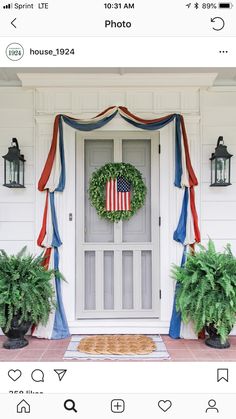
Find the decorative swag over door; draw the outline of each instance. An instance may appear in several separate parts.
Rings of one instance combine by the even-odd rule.
[[[72,129],[83,131],[91,131],[102,127],[108,123],[118,114],[129,123],[138,128],[145,130],[159,130],[168,124],[173,122],[175,125],[175,174],[174,185],[178,188],[183,188],[183,202],[178,224],[173,236],[174,240],[182,244],[184,248],[184,255],[187,246],[194,246],[195,242],[200,242],[200,234],[198,224],[198,218],[195,205],[195,199],[194,188],[198,183],[196,176],[192,167],[189,150],[187,135],[183,116],[179,114],[170,114],[160,118],[148,120],[139,117],[131,113],[126,107],[120,106],[112,106],[90,119],[76,119],[62,114],[56,115],[54,123],[53,136],[49,153],[42,173],[38,185],[39,191],[44,192],[46,196],[42,227],[37,242],[39,246],[45,249],[45,267],[52,266],[56,271],[59,267],[59,248],[62,244],[58,227],[56,209],[54,197],[56,193],[63,193],[66,185],[66,165],[64,151],[64,145],[63,124],[68,124]],[[60,279],[55,276],[54,281],[54,285],[57,302],[57,307],[54,313],[51,313],[47,326],[38,325],[34,332],[34,336],[52,339],[60,339],[69,336],[69,330],[62,299]],[[174,300],[170,331],[170,335],[175,338],[178,338],[180,334],[181,316],[175,311],[175,302]],[[185,261],[183,256],[182,264]]]

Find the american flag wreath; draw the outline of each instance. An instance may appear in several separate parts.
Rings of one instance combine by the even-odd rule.
[[[128,220],[144,205],[146,196],[147,190],[140,171],[132,165],[128,163],[108,163],[101,167],[94,172],[91,177],[89,187],[89,198],[92,206],[94,206],[99,216],[113,222],[117,222],[121,220]]]

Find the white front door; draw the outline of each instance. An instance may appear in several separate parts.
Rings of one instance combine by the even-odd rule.
[[[160,305],[159,280],[160,273],[159,264],[159,144],[158,133],[152,134],[148,132],[94,132],[88,134],[78,133],[76,140],[76,315],[77,319],[95,318],[158,318]],[[88,197],[88,191],[89,183],[92,173],[98,168],[109,162],[122,162],[133,164],[142,174],[148,191],[144,207],[128,221],[114,223],[100,219],[95,210],[90,204]]]

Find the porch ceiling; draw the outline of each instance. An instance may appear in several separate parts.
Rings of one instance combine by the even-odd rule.
[[[37,68],[2,68],[0,71],[0,86],[21,86],[21,81],[17,75],[18,73],[22,74],[26,73],[35,74],[39,73],[50,74],[60,74],[64,73],[76,75],[93,75],[97,74],[102,75],[122,75],[136,74],[141,76],[143,74],[149,74],[153,76],[157,75],[176,74],[190,74],[194,73],[196,74],[217,73],[217,76],[214,82],[213,86],[236,86],[236,68],[45,68],[41,69]]]

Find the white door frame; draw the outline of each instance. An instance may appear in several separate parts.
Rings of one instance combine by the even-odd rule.
[[[174,185],[174,124],[169,124],[160,130],[160,142],[161,146],[160,163],[160,212],[162,221],[160,231],[160,287],[162,295],[159,319],[124,319],[76,320],[75,297],[76,278],[75,271],[75,147],[76,131],[64,123],[64,137],[66,168],[66,184],[65,191],[61,194],[57,194],[56,203],[59,227],[63,244],[60,249],[61,261],[61,269],[66,278],[67,282],[62,284],[63,299],[71,333],[168,333],[170,317],[172,309],[174,290],[174,282],[171,276],[171,264],[179,262],[181,253],[181,247],[173,241],[173,233],[177,224],[180,207],[180,200],[182,196],[182,191],[179,192]],[[143,131],[128,124],[117,115],[111,122],[104,127],[99,131]],[[69,220],[69,214],[72,214],[72,221]]]

